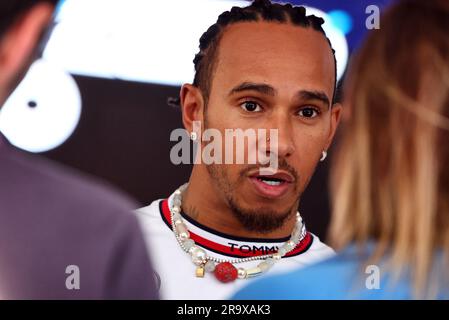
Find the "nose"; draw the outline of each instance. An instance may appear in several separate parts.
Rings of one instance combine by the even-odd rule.
[[[286,113],[281,113],[277,115],[273,115],[268,133],[269,140],[268,143],[269,146],[268,149],[270,153],[276,153],[279,158],[287,158],[291,156],[295,151],[294,136],[292,124],[289,117]]]

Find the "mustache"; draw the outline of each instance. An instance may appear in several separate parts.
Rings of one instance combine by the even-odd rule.
[[[299,175],[295,168],[288,164],[288,162],[283,158],[279,158],[278,160],[278,164],[277,169],[286,171],[290,173],[295,179],[295,181],[299,181]],[[240,171],[240,177],[243,178],[247,176],[249,172],[255,170],[253,169],[269,168],[269,165],[259,165],[255,164],[253,165],[249,165]]]

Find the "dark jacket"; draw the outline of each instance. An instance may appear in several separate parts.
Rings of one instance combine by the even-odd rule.
[[[80,174],[46,160],[39,156],[27,154],[12,147],[0,133],[0,298],[15,299],[157,299],[156,280],[149,261],[138,223],[132,211],[135,205],[121,195],[80,176]]]

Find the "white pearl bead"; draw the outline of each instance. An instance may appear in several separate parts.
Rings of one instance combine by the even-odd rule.
[[[292,234],[291,236],[291,240],[294,241],[299,241],[301,235],[301,231],[297,229],[295,229]]]
[[[213,272],[215,269],[215,264],[214,262],[209,260],[205,265],[205,270],[208,272]]]
[[[190,236],[188,232],[183,232],[179,234],[179,238],[183,241],[187,240],[191,237]]]
[[[204,264],[207,260],[207,254],[204,250],[200,248],[195,246],[190,251],[192,261],[194,264],[199,266],[200,265]]]
[[[174,213],[173,215],[173,219],[176,220],[181,220],[182,222],[182,216],[178,213]]]
[[[281,255],[278,253],[274,254],[273,254],[272,258],[275,260],[280,260],[281,259]]]
[[[290,241],[287,241],[285,245],[286,245],[286,249],[287,247],[289,252],[290,251],[296,247],[296,245],[292,240],[288,240]]]
[[[269,265],[265,262],[262,262],[258,264],[258,266],[261,270],[262,272],[266,272],[271,266]]]
[[[193,240],[189,239],[188,239],[184,241],[183,244],[186,250],[190,250],[195,244]]]
[[[277,253],[278,254],[281,256],[284,256],[287,252],[288,251],[285,247],[281,247],[281,249],[280,247]]]
[[[238,271],[238,278],[241,279],[245,279],[247,275],[247,273],[245,269],[241,268],[239,268]]]
[[[199,248],[195,245],[191,247],[188,252],[189,252],[190,255],[195,249],[196,251],[196,248]]]
[[[181,236],[181,234],[189,234],[188,230],[185,224],[181,222],[182,223],[178,223],[176,224],[175,222],[175,228],[177,233]]]
[[[181,210],[180,211],[180,207],[176,206],[174,206],[171,211],[172,211],[172,212],[174,215],[179,214]]]

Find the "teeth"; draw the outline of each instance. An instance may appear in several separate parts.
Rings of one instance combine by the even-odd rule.
[[[277,186],[281,184],[281,182],[279,181],[263,180],[262,181],[262,182],[268,185],[273,186]]]

